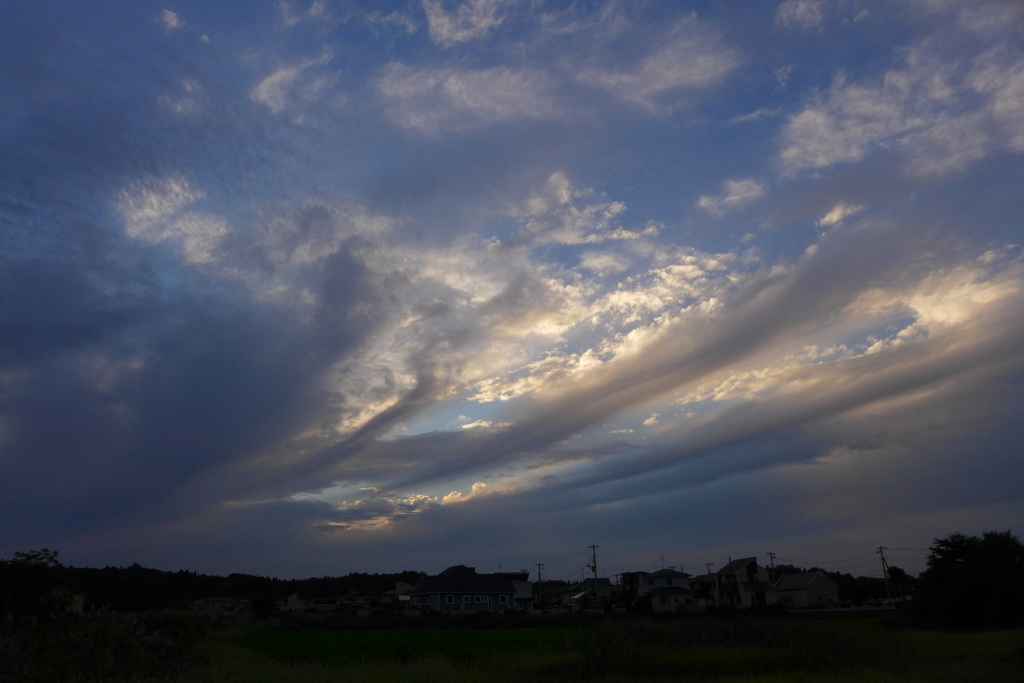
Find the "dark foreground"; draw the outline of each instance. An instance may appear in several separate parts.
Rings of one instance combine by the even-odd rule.
[[[1024,680],[1024,630],[974,631],[929,630],[895,625],[876,618],[838,621],[797,621],[785,618],[749,616],[661,619],[626,616],[594,619],[516,618],[476,622],[465,620],[333,620],[313,617],[254,621],[244,618],[205,618],[178,613],[97,616],[18,632],[0,641],[0,681],[25,683],[171,680],[176,683],[387,681],[401,682],[550,681],[740,681],[1018,682]]]

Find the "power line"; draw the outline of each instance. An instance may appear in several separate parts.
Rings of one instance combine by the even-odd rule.
[[[874,558],[875,553],[871,553],[871,554],[840,560],[818,561],[794,560],[786,558],[775,558],[784,562],[797,565],[812,566],[827,564],[841,564],[867,558]]]

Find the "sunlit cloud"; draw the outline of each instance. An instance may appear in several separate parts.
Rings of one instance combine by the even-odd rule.
[[[764,185],[752,179],[740,179],[736,180],[726,180],[723,184],[723,194],[717,197],[709,196],[701,196],[698,201],[699,207],[717,216],[721,216],[730,211],[740,209],[754,201],[763,197],[765,193]]]
[[[818,221],[818,225],[825,226],[833,226],[841,222],[846,218],[862,211],[864,207],[856,205],[850,205],[840,202],[833,207],[829,212]]]

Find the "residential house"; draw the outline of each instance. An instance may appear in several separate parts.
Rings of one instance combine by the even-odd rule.
[[[533,609],[534,605],[534,593],[533,586],[529,581],[523,580],[513,580],[512,583],[515,590],[514,599],[514,609],[523,611]]]
[[[813,571],[794,574],[787,574],[781,577],[776,585],[780,603],[797,608],[837,606],[839,602],[839,592],[837,584],[822,570],[818,569]]]
[[[693,576],[689,578],[690,589],[693,591],[695,604],[699,605],[702,611],[708,608],[713,608],[719,604],[720,596],[719,586],[720,578],[717,574],[709,573],[700,575]]]
[[[768,570],[757,564],[755,556],[731,561],[715,573],[718,577],[718,605],[744,609],[777,604],[777,595],[775,587],[769,582]]]
[[[528,572],[506,572],[495,574],[478,574],[473,567],[458,565],[449,568],[434,577],[428,578],[410,593],[411,607],[451,613],[490,612],[503,612],[517,608],[517,599],[522,600],[523,587],[516,584],[528,582]]]
[[[635,572],[624,572],[620,574],[620,591],[626,605],[632,605],[640,593],[640,587],[648,572],[640,571]]]
[[[644,609],[659,613],[674,613],[699,611],[700,604],[694,601],[694,592],[690,587],[690,574],[669,568],[647,573],[640,577],[637,588],[638,592],[638,604]]]
[[[415,585],[397,580],[395,589],[383,592],[380,598],[381,605],[399,605],[406,606],[409,602],[409,594],[415,589]]]

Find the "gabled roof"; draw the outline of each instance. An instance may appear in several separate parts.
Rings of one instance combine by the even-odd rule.
[[[690,577],[690,583],[716,583],[718,577],[713,574],[705,574],[703,575],[698,575]]]
[[[749,557],[731,561],[716,572],[717,575],[735,574],[751,563],[756,563],[756,557]]]
[[[673,578],[687,578],[691,576],[690,574],[672,569],[661,569],[647,575],[647,578],[653,577],[658,578],[664,577]]]
[[[777,590],[798,590],[808,588],[812,581],[820,574],[831,580],[820,569],[809,572],[783,575],[778,581],[776,585]]]
[[[428,578],[411,593],[419,595],[432,593],[516,593],[515,586],[511,579],[496,574],[477,574],[475,568],[458,565],[447,569],[437,576]]]

